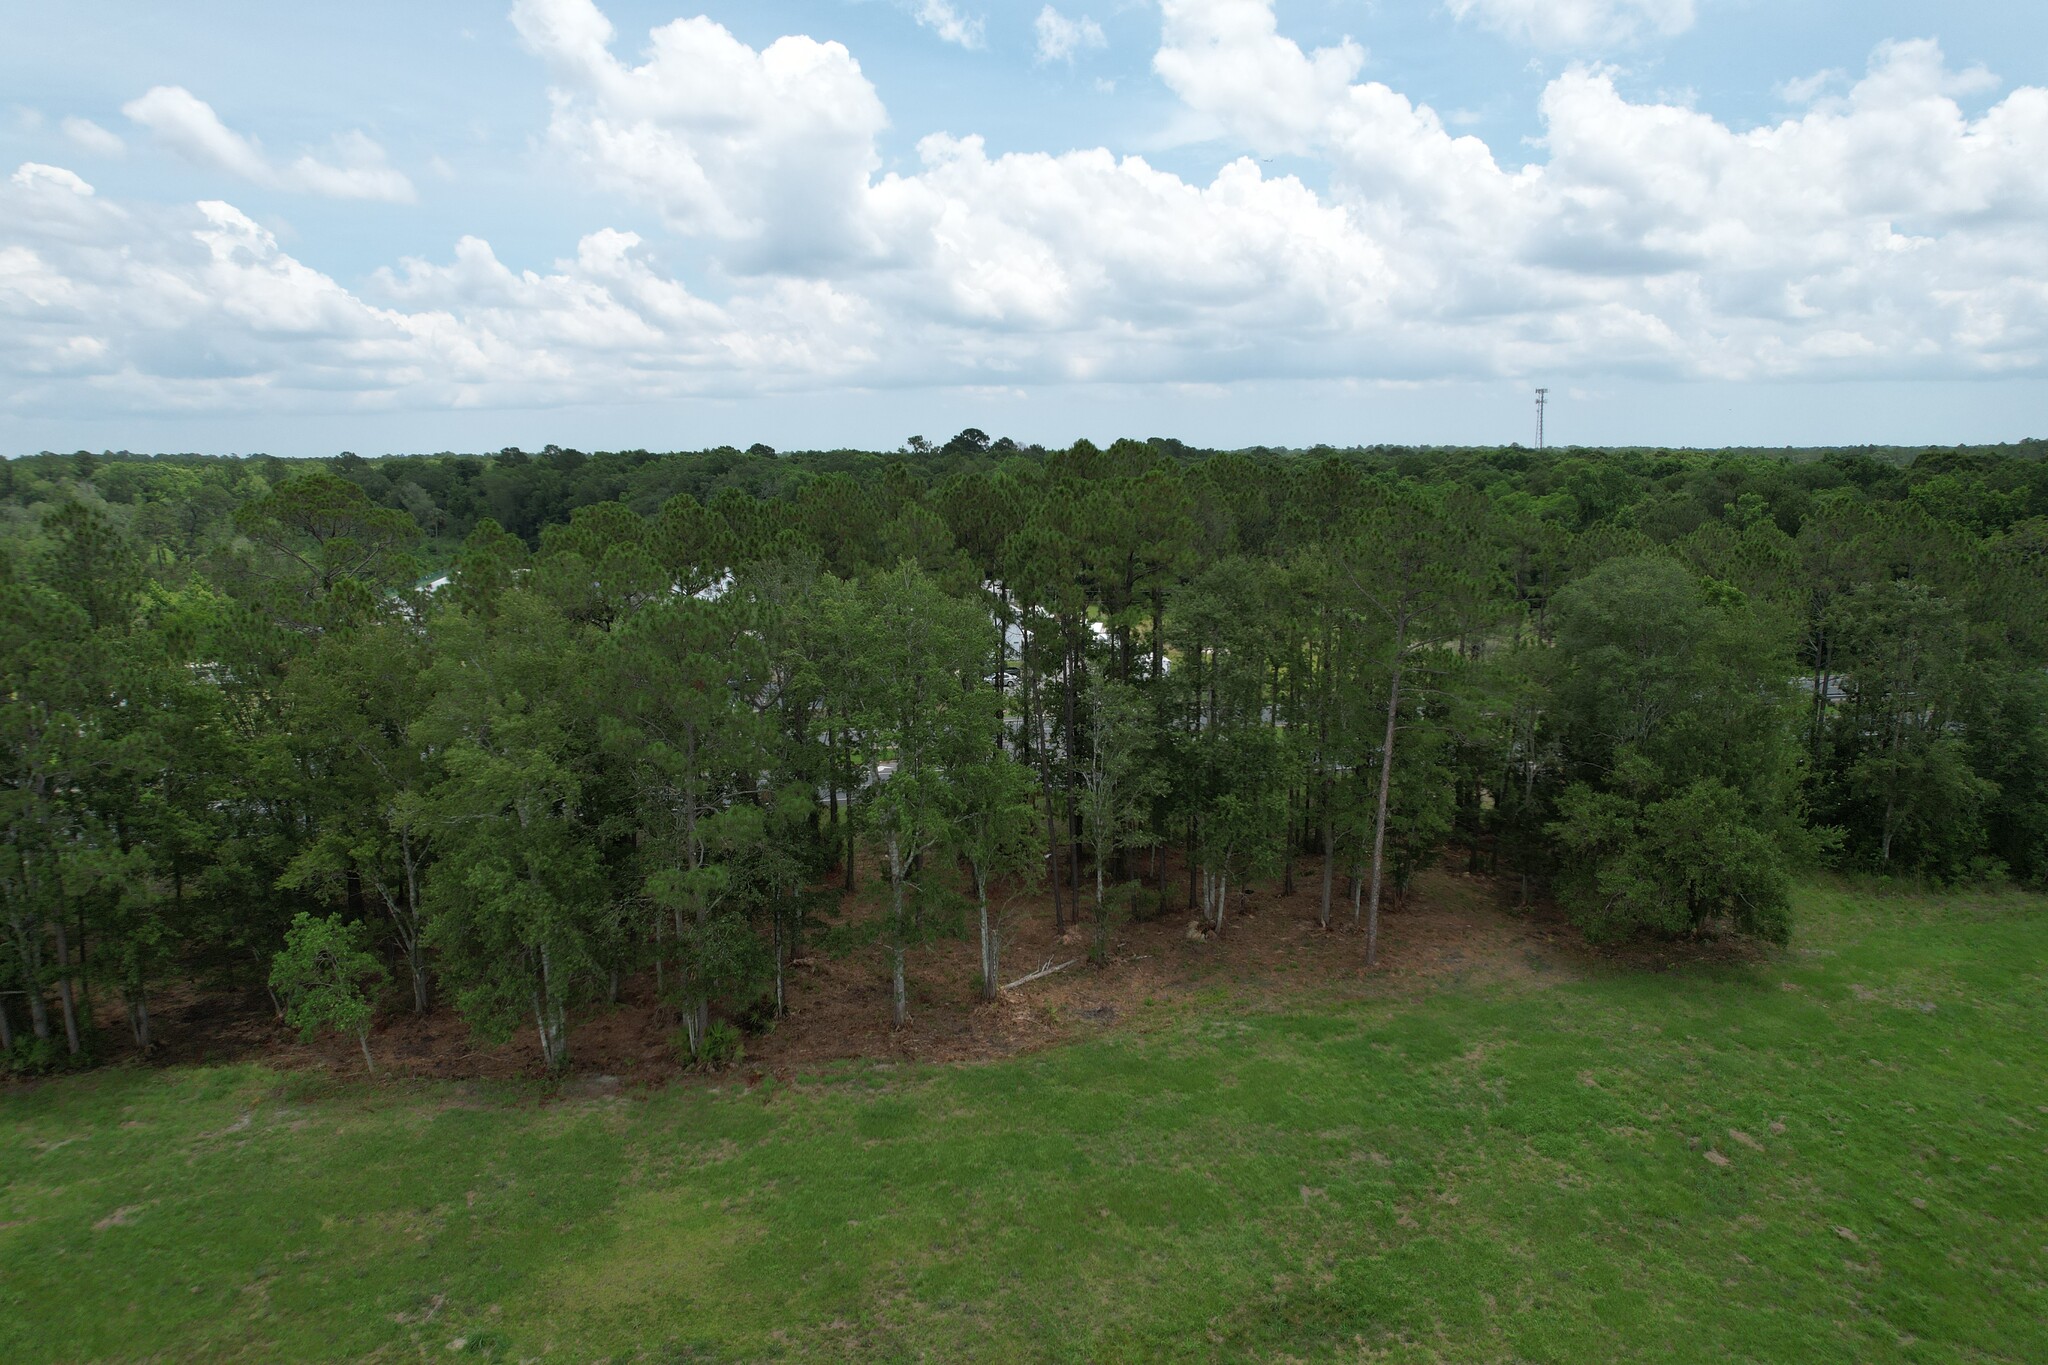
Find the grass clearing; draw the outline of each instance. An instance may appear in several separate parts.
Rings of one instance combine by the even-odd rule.
[[[796,1080],[568,1098],[517,1083],[346,1083],[249,1067],[111,1071],[0,1094],[0,1357],[8,1361],[440,1359],[565,1360],[1296,1360],[2043,1361],[2048,1342],[2048,901],[2008,894],[1912,899],[1823,886],[1804,892],[1795,946],[1759,964],[1600,972],[1565,984],[1448,985],[1420,996],[1358,1002],[1308,993],[1286,1012],[1148,1008],[1101,1037],[1025,1058],[969,1067],[837,1066]]]

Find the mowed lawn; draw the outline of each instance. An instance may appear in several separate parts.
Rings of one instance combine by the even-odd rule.
[[[645,1096],[552,1096],[536,1087],[365,1085],[239,1068],[108,1072],[0,1094],[0,1361],[108,1360],[755,1360],[2048,1361],[2048,901],[2001,894],[1919,900],[1817,888],[1804,894],[1795,945],[1754,966],[1599,972],[1563,985],[1457,985],[1370,1000],[1295,999],[1276,1011],[1164,1004],[1098,1039],[1016,1062],[952,1068],[855,1067],[786,1084],[683,1086]]]

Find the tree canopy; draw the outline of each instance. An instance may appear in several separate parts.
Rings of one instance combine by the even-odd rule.
[[[320,461],[47,454],[8,462],[0,499],[0,1049],[12,1067],[79,1065],[111,1052],[115,1018],[138,1049],[155,1042],[150,1002],[178,980],[272,990],[300,1018],[363,1034],[363,1008],[457,1011],[481,1036],[533,1038],[547,1067],[568,1067],[576,1022],[645,975],[698,1065],[728,1057],[731,1024],[804,1008],[786,970],[828,907],[859,922],[891,986],[876,1007],[900,1024],[917,1008],[905,967],[934,935],[979,935],[979,990],[996,992],[1009,909],[1029,887],[1106,958],[1124,915],[1182,912],[1196,935],[1227,933],[1248,886],[1313,877],[1330,950],[1370,964],[1416,871],[1448,855],[1516,878],[1525,900],[1549,896],[1592,936],[1790,935],[1790,879],[1818,865],[1942,882],[2048,875],[2048,448],[1708,452],[1402,448],[1206,451],[1163,440],[1032,448],[973,429],[892,452],[502,452]]]

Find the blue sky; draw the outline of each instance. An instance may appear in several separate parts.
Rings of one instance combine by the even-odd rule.
[[[436,1],[431,4],[0,3],[0,452],[109,447],[322,452],[533,446],[874,445],[976,425],[1035,441],[1156,433],[1208,444],[1530,439],[1529,389],[1551,386],[1553,439],[1703,444],[2014,439],[2048,432],[2048,17],[2037,6],[1734,0],[1072,0]]]

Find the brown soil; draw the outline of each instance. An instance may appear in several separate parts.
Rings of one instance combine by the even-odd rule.
[[[901,1031],[890,1027],[888,960],[872,945],[837,956],[813,949],[788,971],[789,1014],[766,1033],[747,1038],[741,1071],[751,1082],[770,1072],[785,1077],[849,1058],[960,1063],[1016,1055],[1136,1022],[1193,1001],[1224,1011],[1300,1007],[1320,998],[1385,998],[1455,981],[1544,985],[1573,980],[1606,964],[1641,969],[1749,955],[1727,942],[1592,949],[1550,906],[1516,909],[1514,885],[1462,871],[1462,852],[1419,878],[1403,904],[1383,911],[1377,965],[1366,968],[1364,934],[1352,930],[1344,879],[1339,875],[1329,932],[1318,926],[1319,862],[1303,859],[1289,897],[1270,884],[1234,892],[1221,936],[1191,935],[1197,915],[1184,907],[1185,881],[1168,861],[1166,901],[1177,908],[1119,929],[1107,966],[1089,964],[1092,923],[1055,932],[1049,897],[1018,898],[1004,914],[1003,976],[1013,981],[1047,964],[1074,964],[982,1002],[974,991],[979,951],[972,940],[942,940],[911,951],[907,965],[912,1017]],[[259,1061],[278,1068],[360,1073],[364,1064],[352,1038],[325,1038],[305,1045],[277,1018],[265,993],[227,994],[167,993],[154,1007],[160,1041],[148,1063]],[[572,1016],[570,1056],[583,1085],[662,1083],[689,1071],[672,1042],[678,1026],[647,974],[624,981],[618,1006],[591,1005]],[[500,1079],[543,1075],[537,1040],[528,1032],[499,1045],[480,1042],[445,1004],[424,1018],[396,1012],[380,1017],[370,1040],[380,1075]],[[838,912],[842,923],[873,912],[859,897],[846,897]]]

